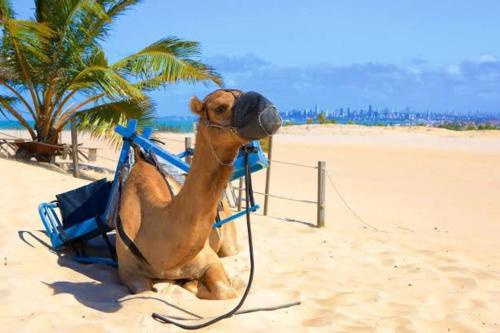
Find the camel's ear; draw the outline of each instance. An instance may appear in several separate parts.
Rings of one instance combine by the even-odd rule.
[[[190,101],[190,106],[191,112],[200,116],[202,115],[202,112],[203,104],[197,97],[193,96]]]

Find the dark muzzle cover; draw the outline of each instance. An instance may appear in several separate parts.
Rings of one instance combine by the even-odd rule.
[[[256,92],[251,91],[243,94],[237,98],[233,106],[232,119],[232,126],[237,128],[238,133],[240,136],[250,140],[260,139],[274,134],[281,127],[282,121],[276,108],[267,98]]]

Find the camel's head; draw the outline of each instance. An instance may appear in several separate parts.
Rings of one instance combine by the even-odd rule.
[[[203,131],[209,135],[212,142],[216,143],[233,142],[239,144],[246,143],[252,140],[260,139],[275,134],[281,125],[282,121],[276,108],[270,101],[260,94],[255,92],[243,92],[239,90],[229,89],[220,89],[208,94],[202,102],[196,97],[192,98],[190,103],[191,111],[200,116],[199,130]]]

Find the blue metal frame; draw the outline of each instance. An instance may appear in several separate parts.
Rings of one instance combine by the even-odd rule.
[[[115,172],[114,178],[111,189],[110,196],[102,220],[107,221],[111,213],[113,194],[118,191],[119,183],[120,170],[128,164],[129,151],[132,144],[138,145],[146,151],[151,152],[178,168],[185,173],[189,172],[190,166],[182,159],[193,154],[193,150],[187,150],[178,154],[173,154],[157,146],[150,140],[153,130],[150,126],[143,129],[142,135],[137,132],[137,121],[134,119],[130,119],[126,127],[120,126],[116,126],[115,131],[123,137],[123,144]],[[53,249],[58,250],[62,248],[71,241],[78,239],[87,240],[98,236],[101,234],[98,223],[95,218],[91,218],[71,227],[64,229],[56,211],[57,204],[53,202],[49,203],[41,203],[39,206],[39,212],[40,216],[51,242]],[[258,140],[251,143],[257,148],[255,153],[251,153],[249,156],[250,172],[255,172],[264,168],[268,167],[268,162],[262,151]],[[246,214],[247,210],[253,212],[260,208],[259,205],[255,205],[236,213],[231,216],[217,222],[212,226],[219,228],[223,225],[232,221]],[[115,266],[118,264],[114,261],[106,258],[76,256],[74,259],[83,263],[100,263]],[[237,179],[245,175],[244,159],[241,153],[234,162],[234,171],[231,180]]]

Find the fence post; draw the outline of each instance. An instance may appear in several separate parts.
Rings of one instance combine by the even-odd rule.
[[[78,150],[77,125],[77,121],[76,117],[73,116],[71,119],[71,142],[72,148],[73,170],[73,176],[77,178],[79,178],[79,167],[78,154]]]
[[[192,149],[192,138],[190,137],[185,137],[185,150]],[[186,163],[190,165],[192,162],[192,157],[191,155],[187,155],[185,159]]]
[[[239,211],[241,210],[242,206],[242,202],[243,184],[243,179],[241,176],[239,180],[238,191],[238,201],[237,206]]]
[[[325,226],[325,173],[326,165],[325,161],[318,161],[318,183],[317,218],[317,227],[320,228]]]
[[[272,156],[272,152],[273,136],[268,137],[268,163],[269,163],[268,167],[266,171],[265,195],[264,198],[264,208],[263,213],[266,217],[268,212],[269,194],[270,184],[271,174]]]

